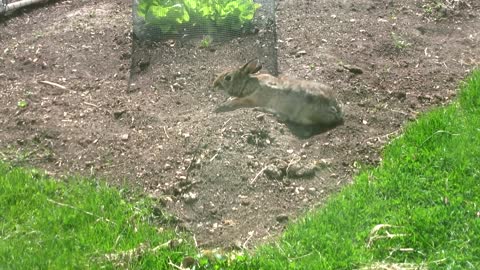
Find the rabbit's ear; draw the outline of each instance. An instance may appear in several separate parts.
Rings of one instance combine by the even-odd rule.
[[[262,67],[258,59],[253,59],[247,63],[241,68],[241,72],[244,74],[253,74],[259,71]]]

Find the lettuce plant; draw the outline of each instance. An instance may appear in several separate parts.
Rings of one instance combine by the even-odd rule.
[[[177,34],[184,29],[189,28],[202,27],[208,31],[209,33],[219,29],[226,31],[232,30],[236,31],[240,30],[250,24],[254,17],[256,11],[260,6],[260,4],[254,3],[253,0],[140,0],[137,9],[137,14],[144,19],[147,25],[158,27],[163,34]]]

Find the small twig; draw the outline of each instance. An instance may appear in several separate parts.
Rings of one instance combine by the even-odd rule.
[[[116,223],[104,217],[99,216],[92,213],[75,207],[71,205],[70,205],[55,201],[51,199],[47,198],[47,202],[48,201],[52,203],[56,204],[60,206],[70,208],[78,211],[83,213],[97,218],[102,219],[110,223],[115,224],[117,224]]]
[[[98,108],[101,107],[97,105],[92,103],[87,102],[83,102],[84,104],[90,106]]]
[[[254,230],[244,242],[242,245],[243,248],[246,249],[246,245],[253,236],[254,234]]]
[[[66,90],[68,89],[64,86],[53,82],[47,81],[37,81],[40,83],[51,86],[59,88],[65,90]]]
[[[157,246],[150,250],[155,253],[156,252],[160,249],[163,248],[169,247],[171,245],[173,240],[170,240],[166,242]]]
[[[373,139],[377,139],[378,140],[383,138],[387,138],[398,133],[399,131],[400,130],[396,130],[392,132],[381,136],[375,137],[371,137],[366,139],[365,141],[369,141]]]
[[[392,234],[386,230],[386,228],[397,228],[400,226],[395,226],[388,224],[379,224],[373,227],[371,231],[369,237],[368,243],[366,244],[367,248],[370,248],[374,241],[381,239],[392,239],[398,237],[404,237],[408,235],[406,234]],[[385,235],[379,235],[380,230],[381,230],[384,229],[385,233]]]
[[[292,261],[294,260],[298,260],[309,256],[313,254],[312,253],[311,251],[310,253],[300,256],[292,258],[290,258],[288,259]]]
[[[424,144],[428,141],[433,138],[434,135],[443,133],[448,134],[452,136],[458,136],[461,134],[453,133],[452,133],[448,131],[442,130],[438,130],[435,132],[421,143],[422,146]]]
[[[195,245],[196,248],[198,248],[198,245],[195,234],[193,234],[193,238]]]
[[[424,53],[426,57],[431,57],[431,54],[428,53],[428,48],[427,46],[424,50]]]
[[[396,113],[399,113],[403,115],[407,116],[410,115],[406,112],[398,110],[392,109],[389,110]]]
[[[167,138],[170,138],[168,134],[167,133],[166,127],[164,125],[163,128],[165,134]]]
[[[298,157],[292,159],[287,166],[286,170],[287,176],[288,174],[289,170],[292,165],[299,162],[301,159],[301,157],[300,157],[296,156]]]
[[[223,129],[230,121],[232,118],[229,118],[228,120],[224,122],[221,128]]]
[[[209,161],[212,162],[218,155],[218,150],[214,155]]]
[[[170,259],[169,260],[168,264],[172,266],[177,269],[182,270],[184,270],[184,268],[174,264]]]
[[[250,182],[250,184],[253,184],[257,179],[267,168],[267,166],[266,166],[260,170],[256,175]]]

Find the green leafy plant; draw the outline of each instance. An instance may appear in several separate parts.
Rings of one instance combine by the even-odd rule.
[[[18,100],[17,107],[23,109],[27,107],[28,106],[28,102],[24,100],[20,100],[19,102]]]
[[[146,24],[160,28],[163,34],[177,34],[185,28],[196,27],[203,27],[209,32],[215,31],[215,29],[221,28],[227,30],[240,30],[248,25],[253,19],[256,11],[261,5],[253,2],[253,0],[141,0],[138,5],[137,10],[137,15],[145,20]]]
[[[395,48],[399,50],[401,50],[405,49],[411,45],[411,44],[406,41],[402,36],[395,34],[397,33],[392,32],[391,35],[393,42]]]

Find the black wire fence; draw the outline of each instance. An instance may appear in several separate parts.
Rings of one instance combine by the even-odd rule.
[[[238,66],[251,59],[258,58],[266,70],[273,74],[277,74],[275,0],[133,0],[133,40],[131,73],[129,87],[129,91],[153,89],[168,89],[178,95],[182,94],[189,95],[193,91],[208,91],[209,85],[214,78],[215,74],[225,69]],[[179,82],[178,77],[185,81]]]

